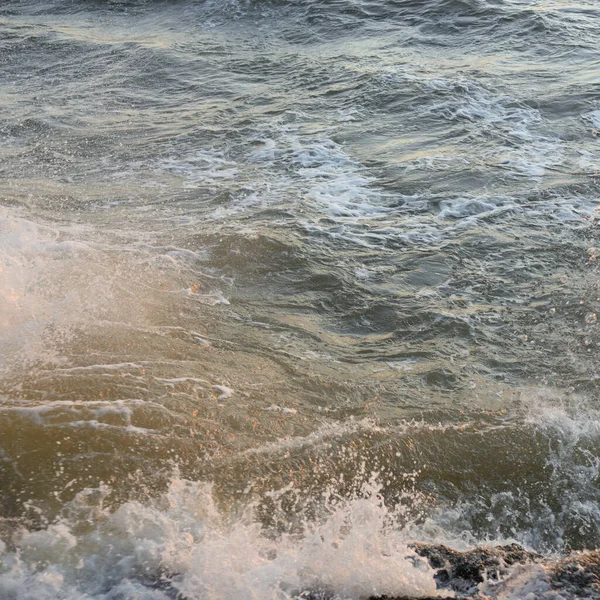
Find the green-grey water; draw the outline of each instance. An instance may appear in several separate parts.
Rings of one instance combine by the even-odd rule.
[[[597,42],[598,7],[591,1],[528,0],[144,1],[7,0],[0,13],[0,598],[167,599],[177,592],[193,599],[294,599],[307,590],[328,590],[329,597],[357,599],[372,594],[432,593],[433,579],[406,558],[412,540],[429,540],[463,547],[514,540],[548,556],[600,545],[598,360],[596,312],[600,306],[597,227],[600,111]]]

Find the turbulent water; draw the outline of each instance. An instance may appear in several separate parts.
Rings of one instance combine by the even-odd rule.
[[[432,571],[416,559],[410,542],[431,541],[465,549],[488,543],[515,541],[550,557],[600,546],[600,424],[597,311],[600,307],[597,235],[600,171],[600,71],[597,0],[215,0],[197,1],[3,0],[0,17],[0,599],[281,600],[317,593],[341,600],[377,595],[436,594]],[[501,597],[524,597],[514,583]]]

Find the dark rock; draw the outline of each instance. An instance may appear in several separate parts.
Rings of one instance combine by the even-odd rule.
[[[542,560],[542,556],[528,551],[516,544],[492,547],[482,547],[466,552],[460,552],[442,545],[413,544],[416,553],[427,559],[432,568],[437,569],[435,577],[438,588],[451,590],[462,595],[472,595],[476,593],[478,584],[487,579],[497,579],[505,574],[513,564],[524,564]]]
[[[600,550],[581,553],[575,553],[562,560],[550,570],[550,585],[566,597],[600,599]]]

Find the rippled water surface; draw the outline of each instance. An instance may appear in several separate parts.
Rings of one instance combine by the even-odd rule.
[[[464,548],[487,542],[516,541],[547,555],[600,546],[600,425],[597,311],[600,307],[597,223],[600,173],[600,70],[597,2],[556,0],[223,0],[195,1],[5,0],[0,9],[0,536],[0,598],[168,599],[296,599],[305,591],[326,590],[330,598],[436,592],[431,573],[415,566],[408,543],[425,539]]]

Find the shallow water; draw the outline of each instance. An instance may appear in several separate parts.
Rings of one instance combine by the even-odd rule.
[[[372,1],[8,1],[0,7],[0,538],[0,597],[8,598],[168,599],[175,589],[190,598],[295,598],[308,589],[352,600],[371,594],[433,593],[433,577],[407,546],[416,539],[462,547],[513,540],[548,555],[600,546],[600,437],[597,364],[600,243],[597,239],[600,111],[596,3],[552,0]]]

